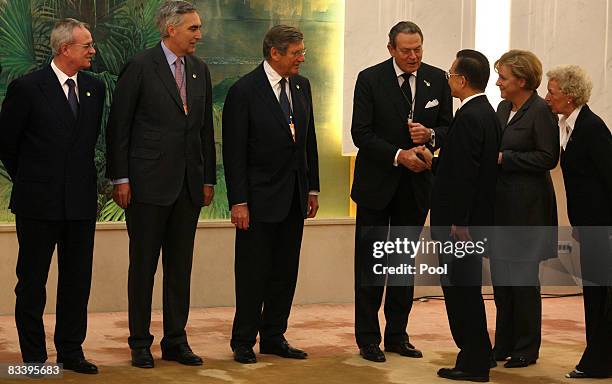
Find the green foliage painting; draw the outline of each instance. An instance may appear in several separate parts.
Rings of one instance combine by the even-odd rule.
[[[4,99],[7,86],[12,80],[48,64],[52,58],[49,46],[49,35],[56,21],[65,17],[73,17],[88,23],[96,44],[96,52],[90,73],[105,82],[107,90],[101,136],[97,144],[95,161],[98,171],[98,217],[100,221],[124,221],[124,213],[111,199],[112,184],[104,177],[105,159],[104,130],[117,77],[126,61],[141,50],[152,47],[159,42],[159,33],[155,25],[155,14],[162,0],[0,0],[0,102]],[[217,183],[213,204],[202,210],[201,219],[224,219],[229,217],[221,156],[221,115],[226,92],[235,80],[251,70],[261,62],[261,41],[267,29],[275,24],[284,23],[298,26],[306,34],[306,42],[310,41],[309,52],[319,45],[324,53],[330,43],[329,33],[337,40],[342,33],[341,18],[343,14],[343,2],[339,0],[195,0],[203,22],[203,37],[196,52],[209,64],[213,78],[213,101],[217,164]],[[333,98],[337,91],[337,85],[329,74],[333,69],[321,60],[314,60],[307,73],[313,83],[318,79],[323,87],[314,90],[321,95],[315,102],[321,110],[318,118],[324,122],[316,127],[320,135],[320,127],[328,125],[332,119],[326,98]],[[0,163],[0,222],[14,220],[7,208],[10,196],[11,182],[4,168]],[[319,151],[326,149],[320,143]],[[342,169],[346,162],[340,159]],[[319,36],[309,38],[309,33]]]

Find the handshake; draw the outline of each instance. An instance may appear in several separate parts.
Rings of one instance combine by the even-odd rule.
[[[433,157],[433,155],[431,151],[423,145],[406,150],[400,150],[400,151],[397,157],[397,163],[409,169],[414,172],[418,173],[426,170],[431,169]]]

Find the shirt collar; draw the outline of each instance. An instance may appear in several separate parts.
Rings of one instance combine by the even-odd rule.
[[[463,100],[460,105],[458,109],[460,109],[471,100],[475,98],[486,94],[481,92],[468,97]]]
[[[396,75],[398,78],[405,73],[405,72],[400,69],[395,60],[395,58],[392,59],[392,60],[394,68]],[[416,80],[418,70],[413,72],[412,73]]]
[[[269,81],[272,86],[273,87],[277,85],[283,77],[275,71],[272,67],[267,61],[268,60],[264,60],[263,65],[264,70]],[[285,79],[288,81],[287,77]]]
[[[73,79],[73,80],[78,87],[77,76],[78,78],[78,72],[74,75],[73,76],[69,76],[62,71],[54,62],[52,59],[50,66],[57,77],[59,81],[61,86],[63,86],[68,78]]]
[[[173,53],[165,44],[162,39],[161,44],[161,46],[165,56],[169,65],[173,65],[178,57],[178,56]],[[184,65],[184,57],[181,57],[181,61]]]
[[[580,107],[575,108],[572,112],[568,117],[562,116],[559,121],[559,126],[563,127],[563,124],[567,124],[570,128],[570,132],[572,131],[575,125],[578,116],[583,106],[578,106]]]

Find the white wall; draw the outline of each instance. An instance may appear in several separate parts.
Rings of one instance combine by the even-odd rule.
[[[511,8],[511,30],[510,47],[531,50],[542,60],[544,72],[559,64],[576,64],[581,66],[590,74],[594,86],[589,105],[612,129],[612,99],[610,93],[612,82],[612,53],[609,45],[612,35],[610,24],[612,13],[612,1],[608,0],[513,0]],[[543,98],[546,93],[546,75],[538,91]]]

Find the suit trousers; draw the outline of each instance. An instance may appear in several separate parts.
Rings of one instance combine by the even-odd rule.
[[[497,360],[507,357],[517,358],[522,357],[528,360],[538,360],[541,341],[541,327],[542,305],[540,287],[531,285],[538,281],[539,261],[523,261],[525,262],[492,259],[490,264],[494,291],[494,298],[496,306],[496,325],[494,355]],[[498,285],[498,279],[501,284],[508,283],[510,285]]]
[[[410,341],[406,330],[412,305],[414,289],[413,281],[406,281],[391,285],[381,281],[368,281],[372,273],[371,269],[373,258],[371,244],[366,238],[372,230],[379,232],[373,236],[385,241],[390,234],[390,239],[398,237],[406,237],[410,239],[417,239],[426,218],[420,215],[415,200],[410,172],[402,167],[402,175],[397,189],[390,203],[381,210],[371,209],[358,204],[357,208],[355,242],[355,331],[356,343],[360,348],[369,344],[379,345],[381,341],[381,334],[378,319],[378,312],[382,303],[383,293],[385,298],[384,311],[386,322],[384,334],[385,345],[394,345]],[[409,226],[410,233],[404,233],[407,228],[397,228]],[[405,261],[414,263],[414,259]]]
[[[47,357],[44,326],[42,317],[46,301],[46,283],[53,253],[57,245],[58,278],[56,312],[56,322],[54,338],[58,359],[74,359],[83,357],[82,344],[86,337],[87,323],[87,308],[90,291],[95,227],[95,219],[87,220],[75,220],[43,221],[16,215],[16,226],[19,248],[16,272],[18,280],[15,290],[16,296],[15,316],[23,362],[45,362]]]
[[[607,377],[612,376],[612,290],[612,278],[611,274],[612,268],[612,251],[610,241],[609,227],[589,227],[580,229],[580,254],[583,283],[583,294],[585,317],[586,339],[587,346],[578,365],[577,369],[595,376]]]
[[[150,330],[152,293],[155,275],[161,250],[162,256],[163,278],[163,338],[160,345],[164,349],[187,343],[185,328],[187,323],[190,303],[190,283],[195,233],[201,207],[196,205],[190,197],[186,180],[177,200],[170,206],[159,206],[132,201],[126,211],[126,217],[129,240],[128,303],[130,336],[127,341],[131,349],[151,347],[153,340]]]
[[[288,216],[283,221],[270,223],[251,220],[248,230],[236,229],[235,254],[235,276],[236,310],[232,329],[231,348],[234,349],[239,346],[253,347],[259,332],[260,342],[269,343],[283,342],[286,331],[297,280],[300,253],[304,222],[296,180],[295,191]]]
[[[440,265],[447,265],[448,275],[442,276],[441,281],[451,333],[456,344],[460,350],[456,360],[455,368],[472,374],[488,374],[490,367],[490,360],[492,356],[492,348],[487,329],[486,314],[481,291],[482,273],[482,258],[478,255],[473,254],[458,258],[451,254],[441,254],[440,259]],[[450,233],[450,228],[442,232]]]

